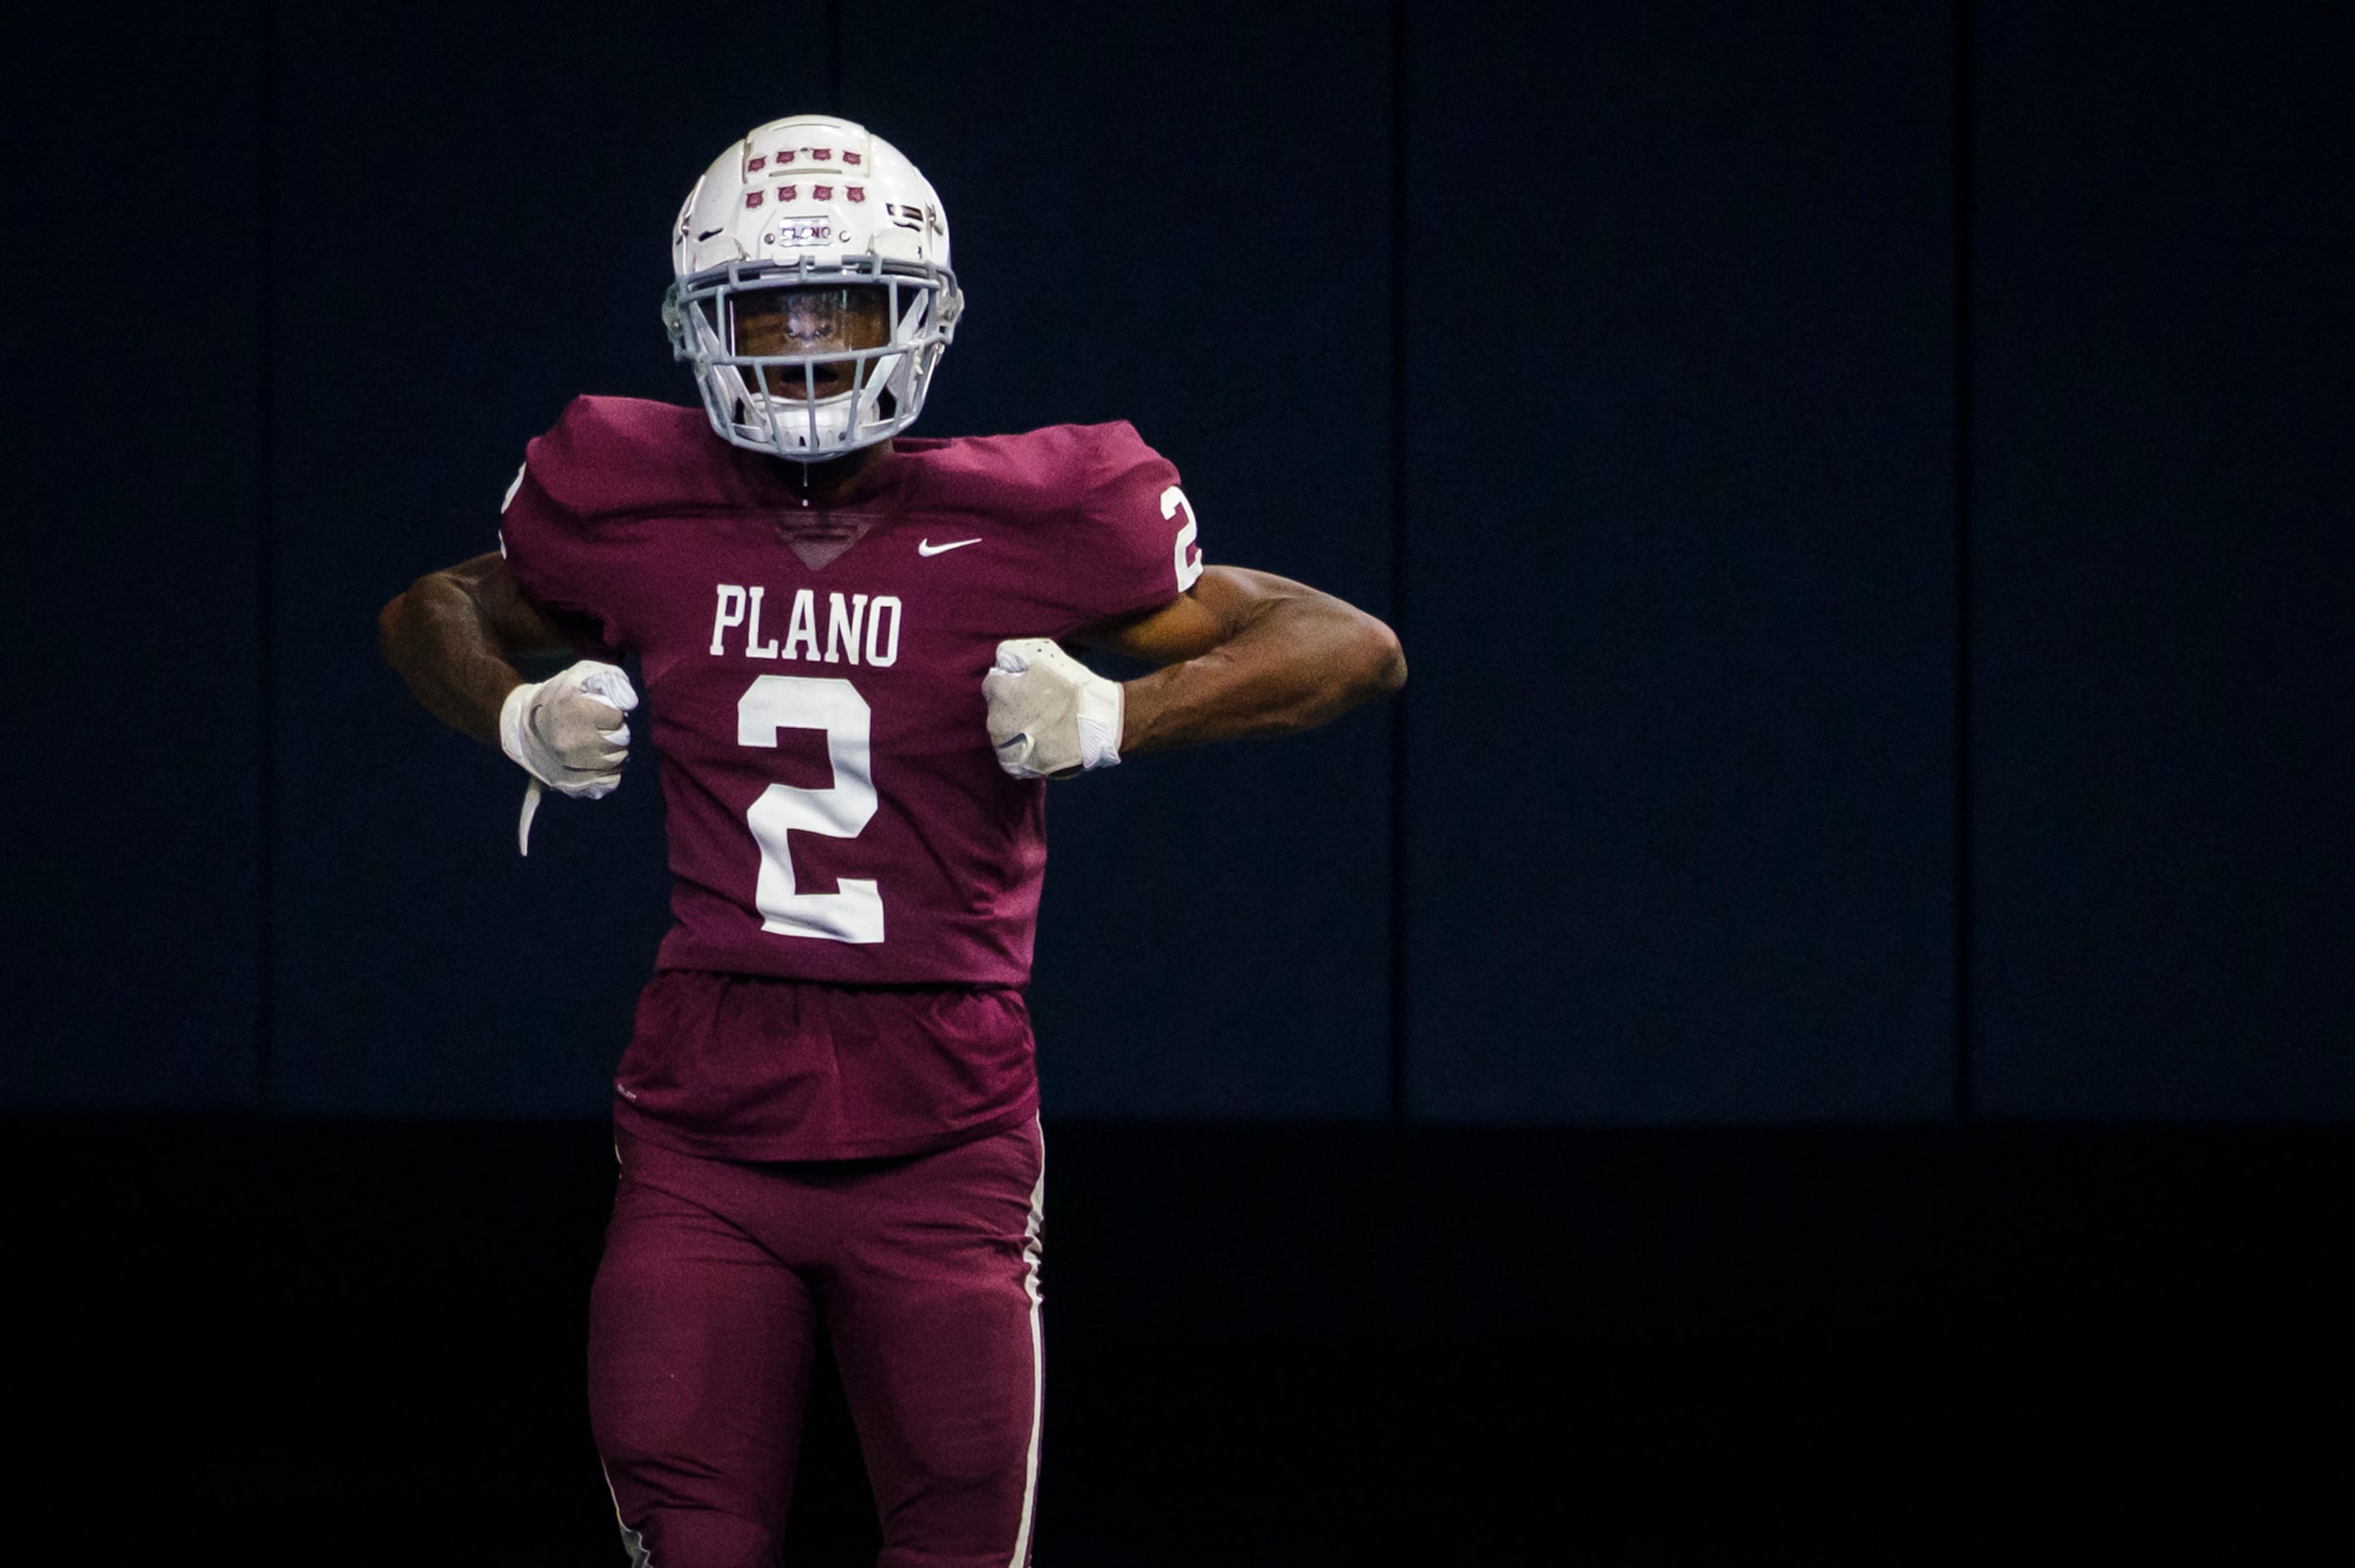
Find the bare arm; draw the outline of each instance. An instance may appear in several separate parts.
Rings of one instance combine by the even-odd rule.
[[[487,554],[421,577],[382,608],[378,622],[384,658],[401,674],[421,704],[443,723],[492,747],[497,747],[500,708],[508,693],[523,681],[509,661],[517,654],[568,652],[572,647],[554,616],[525,596],[498,554]]]
[[[1210,566],[1188,593],[1159,610],[1091,629],[1072,641],[1100,646],[1163,667],[1124,684],[1123,755],[1247,736],[1289,734],[1319,726],[1360,704],[1402,686],[1407,668],[1397,637],[1384,622],[1331,596],[1268,573]]]

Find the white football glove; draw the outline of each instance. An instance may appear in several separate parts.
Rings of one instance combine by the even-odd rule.
[[[523,683],[510,692],[502,706],[499,727],[503,750],[538,780],[568,796],[599,800],[617,788],[631,736],[623,717],[639,701],[623,670],[611,664],[582,660],[545,682]]]
[[[1037,638],[1000,641],[994,666],[982,682],[987,706],[987,728],[1002,768],[1018,779],[1055,777],[1117,764],[1124,718],[1124,695],[1120,683],[1096,674],[1050,640]]]
[[[509,693],[502,706],[499,727],[502,749],[531,776],[517,824],[519,852],[527,856],[529,832],[545,785],[570,796],[597,800],[617,789],[631,736],[623,717],[639,701],[624,672],[612,664],[582,660],[543,683],[523,683]]]

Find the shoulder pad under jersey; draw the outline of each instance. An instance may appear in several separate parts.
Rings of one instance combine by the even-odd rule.
[[[528,443],[527,457],[531,476],[559,505],[580,516],[785,505],[784,476],[771,471],[776,461],[740,450],[715,437],[703,409],[635,398],[584,396],[572,400],[551,430]]]
[[[900,437],[897,446],[924,463],[934,494],[950,493],[962,504],[1010,518],[1086,510],[1090,498],[1132,471],[1150,465],[1157,471],[1167,466],[1125,420],[1096,425],[1056,425],[1017,434],[937,440]]]

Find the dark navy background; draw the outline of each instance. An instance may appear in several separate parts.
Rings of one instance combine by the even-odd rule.
[[[692,399],[657,326],[667,223],[698,170],[760,120],[832,108],[896,141],[943,190],[971,308],[921,428],[937,435],[1125,417],[1182,468],[1211,556],[1316,582],[1393,620],[1413,666],[1406,693],[1305,738],[1147,758],[1058,790],[1034,1001],[1054,1169],[1042,1563],[1415,1563],[2345,1560],[2355,1539],[2355,1268],[2341,1240],[2355,1197],[2355,28],[2326,5],[1539,4],[780,4],[729,12],[524,0],[338,9],[26,8],[0,17],[8,659],[0,1189],[14,1351],[0,1372],[0,1518],[61,1562],[160,1563],[219,1535],[256,1563],[620,1562],[581,1406],[581,1308],[611,1190],[605,1087],[666,916],[658,792],[643,758],[613,800],[548,804],[527,863],[512,853],[518,771],[424,715],[375,652],[375,610],[416,575],[484,550],[523,444],[581,390]],[[834,1381],[819,1376],[787,1563],[871,1563],[877,1526]]]
[[[655,323],[668,215],[709,157],[761,118],[829,104],[898,140],[943,190],[973,308],[923,425],[936,434],[1127,417],[1182,467],[1213,557],[1299,576],[1396,620],[1414,666],[1407,695],[1305,739],[1153,758],[1060,791],[1036,993],[1048,1107],[1057,1115],[1650,1124],[2028,1118],[2342,1118],[2355,1107],[2355,814],[2348,811],[2355,569],[2344,524],[2354,373],[2345,32],[2302,10],[2151,22],[2143,9],[1980,5],[1974,18],[1856,4],[1544,9],[1484,3],[1439,7],[835,5],[778,10],[775,36],[701,40],[630,8],[528,4],[10,21],[12,662],[19,843],[8,907],[20,1037],[0,1061],[0,1105],[595,1118],[665,912],[653,779],[593,809],[557,802],[527,865],[511,853],[515,771],[429,721],[377,660],[372,612],[413,575],[482,549],[522,445],[581,389],[689,399]]]

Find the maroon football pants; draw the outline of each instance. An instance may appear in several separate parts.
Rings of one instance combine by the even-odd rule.
[[[1044,1163],[1036,1121],[932,1154],[891,1160],[754,1165],[701,1159],[623,1137],[616,1204],[592,1295],[590,1347],[591,1421],[634,1563],[656,1568],[772,1568],[780,1559],[818,1323],[829,1331],[882,1521],[881,1568],[1022,1568],[1028,1561],[1041,1401],[1038,1268]]]

